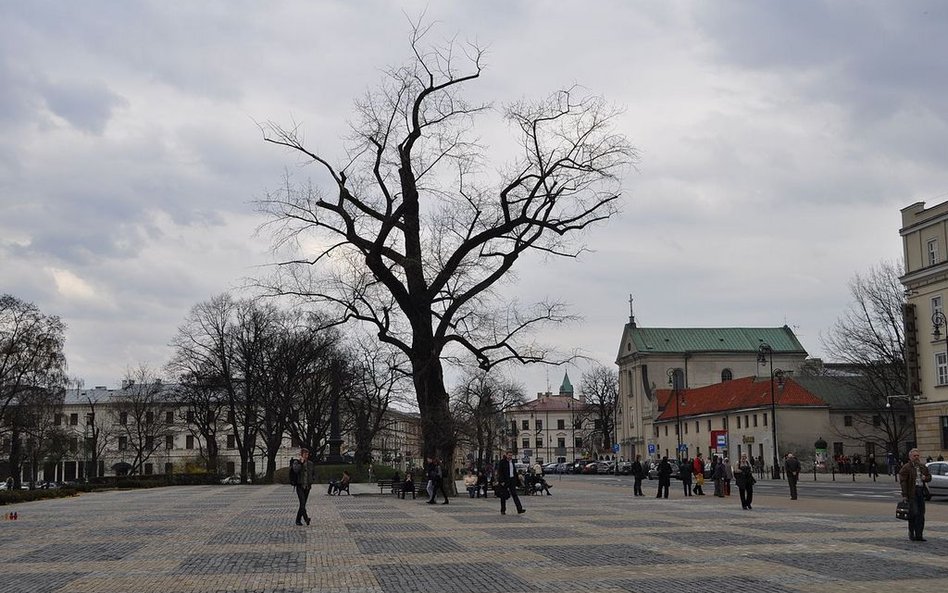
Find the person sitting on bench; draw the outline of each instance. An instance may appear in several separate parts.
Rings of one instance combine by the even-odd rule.
[[[351,477],[348,471],[344,469],[342,478],[339,480],[330,481],[327,494],[331,495],[336,494],[341,494],[342,490],[348,493]]]
[[[403,499],[406,497],[406,493],[411,493],[413,499],[417,498],[416,497],[415,486],[411,472],[406,472],[405,478],[400,487],[399,497]]]

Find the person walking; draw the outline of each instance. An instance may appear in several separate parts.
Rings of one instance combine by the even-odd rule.
[[[756,481],[753,467],[746,454],[742,454],[737,466],[733,471],[735,482],[738,488],[741,501],[742,509],[751,511],[753,498],[753,486]]]
[[[700,496],[704,495],[703,489],[704,481],[704,462],[702,458],[702,455],[699,451],[692,463],[692,471],[695,477],[695,485],[693,489],[694,494]]]
[[[725,474],[724,465],[716,455],[712,462],[712,478],[714,482],[714,496],[719,497],[724,497],[724,482]]]
[[[657,469],[658,477],[658,490],[656,498],[668,498],[669,494],[670,482],[672,472],[672,468],[666,455],[660,461]]]
[[[797,500],[797,484],[801,468],[799,460],[795,457],[793,453],[787,453],[785,461],[785,470],[789,486],[791,500]]]
[[[306,507],[311,488],[315,475],[315,466],[309,459],[310,451],[303,447],[300,451],[300,460],[291,460],[290,471],[290,479],[294,484],[299,503],[295,524],[301,526],[305,520],[306,525],[310,525],[310,519]]]
[[[435,504],[439,489],[444,498],[443,504],[449,504],[449,498],[445,488],[444,471],[441,458],[432,457],[429,466],[429,480],[432,482],[429,490],[429,499],[428,504]]]
[[[498,482],[506,488],[507,496],[501,496],[501,514],[506,515],[506,500],[508,497],[512,498],[517,509],[517,513],[521,514],[526,512],[522,505],[517,492],[518,486],[518,477],[512,451],[507,451],[504,458],[499,463],[497,468],[496,475]]]
[[[729,458],[725,457],[723,461],[724,472],[723,494],[730,497],[731,493],[731,483],[734,478],[733,471],[729,461]]]
[[[645,475],[645,471],[641,459],[641,455],[637,455],[631,467],[631,471],[634,481],[633,488],[634,496],[644,496],[642,489],[642,482]]]
[[[692,473],[693,465],[691,460],[686,458],[679,463],[679,476],[682,482],[683,489],[685,497],[692,496],[693,492],[692,483]]]
[[[927,483],[931,481],[932,477],[927,466],[920,461],[920,451],[914,448],[909,451],[909,460],[901,468],[898,473],[903,501],[907,501],[909,505],[909,516],[908,521],[909,537],[910,541],[927,541],[923,536],[925,521],[925,493],[927,489]]]

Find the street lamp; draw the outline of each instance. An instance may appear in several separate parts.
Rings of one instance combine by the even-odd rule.
[[[667,370],[668,382],[672,387],[673,395],[675,399],[676,413],[676,434],[677,438],[676,459],[680,459],[682,447],[682,435],[680,415],[679,392],[679,380],[678,369],[671,368]]]
[[[765,343],[760,345],[758,352],[757,361],[758,365],[766,364],[769,359],[770,371],[771,403],[772,410],[771,417],[771,422],[773,446],[773,456],[772,479],[780,479],[780,465],[778,452],[776,418],[776,404],[775,377],[777,378],[781,387],[783,386],[783,378],[784,372],[779,369],[774,370],[773,365],[773,348],[769,345]]]

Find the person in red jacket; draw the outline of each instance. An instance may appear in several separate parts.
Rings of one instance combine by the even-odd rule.
[[[693,461],[693,472],[695,476],[695,484],[693,491],[695,495],[704,495],[703,491],[704,475],[704,462],[702,458],[702,455],[699,451]]]

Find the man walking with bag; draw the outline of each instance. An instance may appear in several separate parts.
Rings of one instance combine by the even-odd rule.
[[[903,500],[909,503],[908,527],[910,540],[924,542],[923,532],[925,523],[925,492],[927,488],[926,484],[931,481],[932,477],[926,465],[921,462],[919,449],[911,449],[909,453],[909,461],[902,466],[898,473]]]

